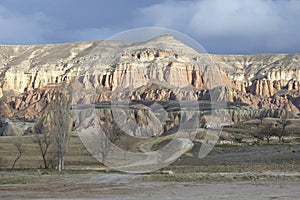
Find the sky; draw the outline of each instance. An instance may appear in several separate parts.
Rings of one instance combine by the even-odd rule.
[[[208,53],[237,54],[276,53],[300,53],[300,0],[106,0],[0,0],[0,44],[33,44],[56,43],[97,40],[104,40],[117,33],[135,28],[148,27],[152,26],[173,29],[189,36],[194,39],[204,47]]]

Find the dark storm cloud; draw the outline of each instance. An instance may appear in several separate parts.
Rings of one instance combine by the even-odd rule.
[[[115,0],[107,1],[89,0],[83,1],[61,0],[29,0],[25,1],[11,0],[1,0],[0,5],[0,43],[13,44],[50,43],[105,39],[114,34],[134,27],[153,26],[172,28],[191,36],[204,46],[210,53],[249,53],[272,52],[300,52],[300,22],[300,0],[212,0],[142,1],[138,0],[120,1]]]
[[[1,29],[0,34],[0,42],[8,44],[24,43],[45,42],[44,35],[49,31],[44,24],[47,23],[47,18],[41,13],[36,13],[29,15],[25,16],[21,15],[17,15],[11,12],[11,11],[0,5],[0,25]]]
[[[269,0],[195,0],[193,1],[167,1],[163,3],[150,6],[140,10],[140,16],[151,25],[158,26],[162,26],[181,30],[195,38],[209,49],[207,51],[223,53],[226,52],[240,53],[263,52],[300,52],[300,25],[299,21],[300,17],[300,0],[279,0],[275,1]],[[141,20],[140,24],[144,23]]]
[[[98,40],[105,39],[110,36],[119,32],[135,26],[133,22],[137,8],[148,6],[160,0],[148,1],[132,0],[128,1],[116,0],[105,1],[93,0],[78,1],[68,0],[28,0],[24,1],[16,0],[2,0],[0,3],[0,24],[1,28],[0,37],[0,43],[11,44],[53,43],[88,40]]]

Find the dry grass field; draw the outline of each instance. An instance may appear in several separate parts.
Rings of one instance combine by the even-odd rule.
[[[33,142],[32,136],[12,137],[8,136],[0,137],[0,199],[42,198],[61,199],[61,198],[82,199],[93,198],[118,199],[164,199],[168,198],[177,199],[247,199],[251,198],[262,199],[297,199],[300,194],[298,189],[300,184],[300,143],[295,140],[280,145],[275,138],[268,144],[263,141],[259,143],[234,143],[226,144],[219,142],[205,158],[199,160],[198,155],[201,143],[196,141],[193,149],[185,153],[175,162],[161,171],[144,174],[127,174],[108,169],[93,157],[86,149],[77,135],[73,134],[70,139],[69,149],[65,157],[65,170],[61,173],[54,169],[41,169],[42,159],[38,145]],[[129,137],[121,137],[117,145],[130,151],[137,152],[141,151],[141,145],[147,151],[158,149],[165,145],[174,136],[168,135],[164,137],[141,139]],[[18,153],[14,144],[20,142],[25,153],[17,163],[14,170],[10,169]],[[237,137],[246,130],[238,130],[234,129],[225,131],[235,132]],[[199,134],[196,139],[200,141],[203,135]],[[171,171],[172,174],[166,173]]]

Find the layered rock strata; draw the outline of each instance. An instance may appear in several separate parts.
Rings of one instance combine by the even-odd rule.
[[[8,118],[22,118],[28,120],[35,120],[46,112],[49,104],[54,98],[55,88],[62,83],[66,83],[73,87],[71,95],[75,104],[85,104],[106,101],[110,101],[117,92],[120,96],[118,89],[122,88],[123,95],[127,95],[130,100],[143,101],[184,100],[208,100],[212,90],[218,90],[216,99],[221,101],[243,103],[255,109],[285,109],[296,114],[300,114],[300,54],[233,55],[222,55],[200,54],[170,36],[162,36],[145,42],[137,43],[114,41],[86,42],[52,45],[12,46],[0,46],[0,101],[1,117]],[[82,91],[92,91],[89,93],[82,93]]]

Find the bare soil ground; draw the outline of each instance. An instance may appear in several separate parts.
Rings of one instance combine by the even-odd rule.
[[[277,144],[251,145],[253,146],[245,145],[216,145],[209,155],[202,159],[197,158],[200,146],[199,142],[192,150],[184,155],[170,166],[176,169],[189,169],[186,171],[209,172],[269,172],[267,171],[276,172],[300,172],[300,144]]]
[[[300,195],[300,165],[299,160],[300,144],[280,144],[278,145],[248,146],[217,146],[205,159],[196,159],[197,152],[197,146],[191,151],[183,156],[177,161],[165,170],[171,170],[175,173],[173,175],[156,173],[146,174],[135,174],[105,173],[105,171],[67,170],[61,174],[53,170],[0,170],[0,199],[93,199],[122,200],[126,199],[130,200],[149,199],[186,199],[190,200],[207,199],[299,199]]]
[[[207,199],[298,199],[300,196],[300,180],[289,180],[281,179],[277,180],[253,181],[213,181],[200,183],[190,182],[145,182],[143,179],[148,176],[141,175],[107,174],[78,174],[76,175],[55,175],[50,178],[46,175],[39,176],[39,182],[27,184],[10,184],[0,185],[0,198],[4,200],[13,199],[86,199],[127,200],[154,199],[158,200],[173,199],[186,199],[190,200]],[[52,180],[54,176],[57,180]],[[33,176],[29,174],[28,178]]]
[[[60,174],[54,170],[34,169],[24,169],[8,170],[17,153],[13,145],[17,138],[5,137],[0,138],[1,157],[0,165],[5,168],[0,169],[0,199],[104,199],[111,200],[126,199],[130,200],[149,199],[185,199],[190,200],[197,199],[300,199],[300,143],[277,144],[261,144],[253,145],[243,144],[227,145],[219,144],[203,159],[198,158],[200,143],[196,143],[194,148],[164,170],[171,170],[175,174],[161,174],[157,172],[149,174],[124,174],[111,171],[106,174],[106,168],[96,161],[85,149],[78,138],[72,137],[70,149],[66,157],[66,164],[67,170]],[[24,137],[22,141],[27,153],[21,159],[16,166],[35,167],[42,162],[36,144],[32,144],[32,138]],[[133,146],[136,150],[141,144],[137,141]]]

